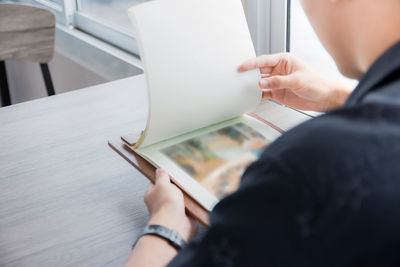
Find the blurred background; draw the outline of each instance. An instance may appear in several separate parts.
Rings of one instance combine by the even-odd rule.
[[[54,82],[56,93],[61,93],[135,75],[142,74],[142,69],[135,37],[126,10],[131,6],[145,2],[150,0],[38,0],[8,1],[0,0],[2,2],[26,3],[49,9],[56,15],[57,22],[56,33],[55,56],[49,65]],[[328,76],[346,80],[356,86],[356,82],[345,78],[337,71],[335,64],[318,40],[303,11],[298,0],[287,1],[279,0],[242,0],[255,46],[258,54],[288,51],[293,53],[310,65]],[[37,64],[9,60],[6,62],[12,102],[17,103],[45,96],[44,84],[39,71]],[[23,90],[29,86],[33,90]]]

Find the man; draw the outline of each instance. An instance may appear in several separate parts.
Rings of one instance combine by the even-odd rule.
[[[248,61],[238,68],[242,71],[259,68],[263,74],[270,74],[260,80],[264,96],[295,108],[328,112],[324,115],[309,121],[286,133],[267,148],[259,160],[250,166],[243,176],[241,186],[237,192],[219,202],[211,214],[211,227],[200,240],[192,242],[178,253],[170,240],[152,235],[144,235],[138,240],[128,261],[127,266],[253,266],[400,266],[400,209],[396,207],[400,200],[400,0],[301,0],[302,4],[316,32],[344,75],[361,80],[355,91],[341,84],[322,77],[289,54],[264,56]],[[170,181],[166,173],[159,169],[155,185],[151,185],[145,197],[151,217],[148,225],[160,225],[178,232],[185,241],[190,241],[196,231],[193,222],[185,214],[182,194]]]

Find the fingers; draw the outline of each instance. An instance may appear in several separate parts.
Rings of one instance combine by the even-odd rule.
[[[271,74],[274,68],[275,67],[264,67],[260,68],[260,70],[261,74]]]
[[[150,203],[153,196],[154,196],[154,192],[161,189],[162,188],[168,188],[165,186],[171,185],[170,179],[168,174],[163,170],[161,169],[157,169],[156,171],[154,183],[150,183],[146,191],[144,198],[146,204]]]
[[[268,89],[264,89],[263,91],[262,89],[262,98],[265,99],[272,99],[272,90]]]
[[[287,59],[285,55],[286,54],[275,54],[271,55],[263,55],[253,59],[251,59],[245,62],[241,65],[240,65],[238,70],[242,72],[244,71],[248,71],[254,69],[260,69],[264,73],[268,73],[272,71],[273,67],[274,67],[283,59]]]
[[[149,196],[156,186],[157,185],[165,185],[170,183],[170,179],[169,176],[164,170],[160,169],[156,169],[156,171],[154,183],[150,183],[147,189],[145,196]]]
[[[170,178],[168,174],[163,170],[159,168],[156,171],[155,180],[155,184],[165,184],[170,183]]]
[[[265,89],[275,90],[282,89],[290,89],[292,90],[297,88],[300,87],[300,82],[298,78],[294,75],[288,75],[282,76],[276,75],[278,76],[271,76],[260,80],[259,83],[260,88]]]

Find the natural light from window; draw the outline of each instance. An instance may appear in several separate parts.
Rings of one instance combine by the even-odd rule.
[[[114,26],[119,27],[127,31],[131,31],[132,27],[127,14],[127,9],[135,5],[145,2],[150,0],[80,0],[78,3],[79,12],[80,11],[95,18],[99,19],[106,23],[111,24]]]

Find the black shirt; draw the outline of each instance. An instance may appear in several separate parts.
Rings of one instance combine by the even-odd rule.
[[[267,148],[259,160],[250,166],[243,176],[242,183],[238,191],[219,202],[211,214],[211,227],[200,241],[194,241],[179,253],[169,266],[325,266],[400,266],[400,42],[378,59],[362,79],[343,107],[302,124],[283,135]]]

